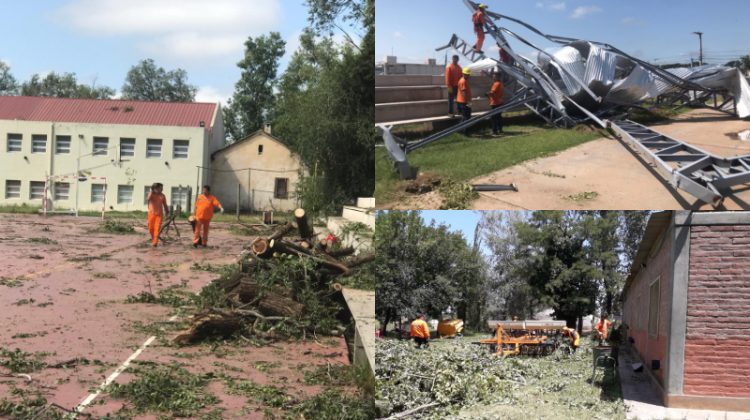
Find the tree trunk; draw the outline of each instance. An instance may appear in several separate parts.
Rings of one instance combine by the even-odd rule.
[[[301,238],[306,239],[310,239],[313,235],[313,231],[311,227],[308,222],[305,210],[301,208],[295,210],[294,214],[297,225],[298,230]]]
[[[274,316],[295,317],[300,315],[304,309],[303,305],[293,300],[289,290],[274,286],[263,289],[257,282],[249,281],[243,281],[230,293],[236,296],[241,303],[248,303],[255,302],[254,305],[265,315]]]

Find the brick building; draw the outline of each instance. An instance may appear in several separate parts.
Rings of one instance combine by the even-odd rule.
[[[628,337],[666,406],[676,407],[750,411],[750,212],[717,212],[707,213],[679,211],[652,213],[623,291],[624,308],[623,321],[628,327]]]

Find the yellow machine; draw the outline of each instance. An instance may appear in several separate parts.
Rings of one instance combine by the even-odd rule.
[[[489,321],[488,325],[496,328],[495,337],[480,340],[479,344],[490,345],[490,351],[499,356],[509,356],[522,354],[531,355],[546,355],[552,353],[557,346],[557,341],[550,338],[548,334],[556,334],[566,326],[565,321]]]
[[[458,335],[463,334],[464,328],[464,324],[463,320],[459,319],[446,319],[439,322],[437,329],[438,333],[441,338],[448,337],[454,337]]]

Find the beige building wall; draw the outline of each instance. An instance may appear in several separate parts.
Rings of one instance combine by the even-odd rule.
[[[259,131],[213,154],[212,161],[212,174],[211,179],[212,191],[228,211],[234,211],[238,202],[238,188],[239,190],[239,205],[242,210],[265,211],[269,210],[280,211],[290,211],[298,207],[299,202],[296,195],[296,189],[302,164],[299,158],[277,139],[263,131]],[[279,184],[285,182],[276,180],[286,180],[287,193],[285,198],[279,198]]]
[[[141,125],[120,125],[42,122],[0,120],[0,205],[25,204],[41,206],[43,202],[41,198],[31,198],[31,181],[44,183],[46,174],[54,175],[57,182],[69,184],[66,195],[64,185],[56,191],[53,183],[48,195],[51,202],[47,207],[54,210],[66,210],[75,208],[77,186],[79,210],[101,210],[103,204],[92,197],[93,184],[103,184],[104,180],[96,178],[107,177],[106,205],[107,209],[124,211],[145,210],[144,197],[145,187],[155,182],[162,182],[169,204],[173,204],[172,187],[181,188],[185,195],[182,201],[183,208],[190,188],[190,201],[195,199],[195,185],[207,182],[208,172],[198,167],[209,167],[211,152],[221,147],[224,141],[223,126],[218,106],[212,127],[208,121],[207,128]],[[147,139],[161,139],[161,157],[146,157]],[[95,137],[108,138],[107,155],[92,155]],[[121,156],[121,139],[135,139],[134,156]],[[21,134],[21,152],[8,151],[9,134]],[[44,152],[33,152],[32,147],[32,137],[46,135],[46,146]],[[7,180],[20,181],[20,197],[8,198]],[[70,145],[68,153],[56,153],[57,142],[63,136],[70,136]],[[175,141],[187,141],[187,157],[174,154]],[[75,172],[79,155],[80,159],[79,171],[89,178],[82,182],[76,182]],[[125,200],[127,188],[132,188],[131,200]]]

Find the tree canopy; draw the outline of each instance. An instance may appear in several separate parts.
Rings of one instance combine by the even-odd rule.
[[[125,82],[122,88],[122,99],[154,101],[185,102],[194,101],[197,88],[187,82],[187,72],[180,68],[168,71],[162,67],[157,66],[153,59],[148,58],[141,61],[127,72]]]
[[[18,87],[17,82],[14,76],[10,73],[10,68],[6,62],[0,61],[0,95],[4,95],[4,96],[17,94]]]
[[[112,97],[115,93],[114,89],[104,86],[90,86],[78,83],[75,73],[64,73],[60,74],[51,72],[43,77],[38,74],[31,75],[31,78],[20,86],[20,94],[24,96],[44,96],[68,98],[107,99]]]

